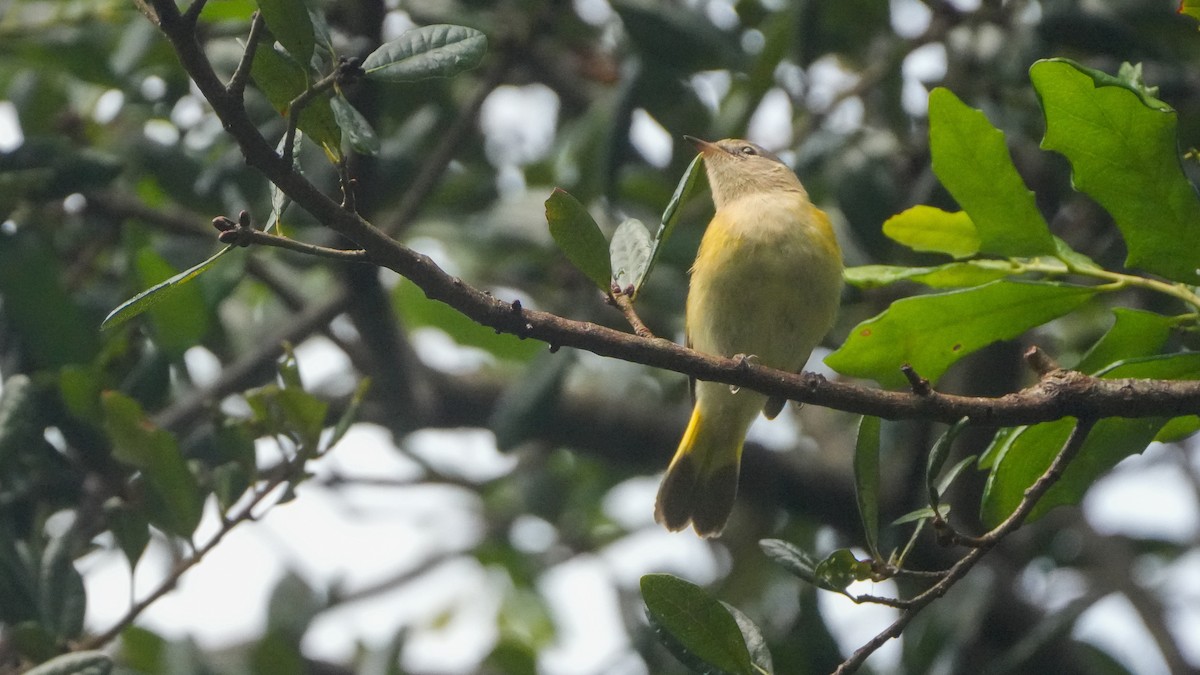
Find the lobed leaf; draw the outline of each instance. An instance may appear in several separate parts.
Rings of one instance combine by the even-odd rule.
[[[1074,186],[1100,203],[1112,216],[1128,247],[1126,265],[1187,283],[1200,282],[1200,248],[1180,244],[1200,240],[1200,200],[1183,171],[1177,149],[1176,114],[1170,107],[1149,95],[1146,89],[1064,59],[1040,60],[1030,68],[1030,76],[1043,106],[1047,129],[1041,147],[1063,154],[1071,162]]]
[[[545,203],[545,211],[552,237],[571,262],[579,269],[604,293],[610,293],[611,274],[608,244],[595,221],[584,206],[574,197],[560,188],[556,188]]]
[[[934,383],[955,361],[994,342],[1015,337],[1029,329],[1070,312],[1089,300],[1097,292],[1094,288],[1054,283],[998,280],[975,288],[906,298],[897,301],[881,314],[858,325],[840,348],[826,358],[828,365],[844,375],[873,379],[888,387],[902,386],[907,382],[899,370],[902,365],[908,363],[922,376]]]
[[[487,48],[487,37],[480,31],[462,26],[443,24],[435,24],[408,31],[396,39],[382,45],[365,58],[362,66],[368,78],[386,81],[411,81],[434,77],[449,77],[474,67],[482,60]]]
[[[969,216],[978,234],[980,252],[1008,257],[1028,257],[1054,254],[1056,249],[1048,227],[1036,205],[1035,198],[1015,169],[1002,132],[992,126],[983,113],[967,106],[948,89],[937,87],[929,95],[930,148],[933,170],[941,182]]]
[[[641,577],[641,589],[648,616],[664,645],[686,664],[696,669],[739,675],[755,674],[755,668],[738,623],[721,602],[712,597],[703,589],[680,578],[666,574],[648,574]]]

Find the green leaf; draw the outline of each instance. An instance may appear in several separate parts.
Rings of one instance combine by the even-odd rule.
[[[169,357],[179,359],[188,348],[196,345],[210,329],[208,307],[198,286],[185,283],[194,278],[197,273],[184,280],[170,264],[151,248],[143,247],[135,253],[135,265],[142,285],[152,287],[175,280],[170,292],[158,291],[158,301],[146,307],[153,326],[157,344]],[[215,256],[201,265],[210,265]]]
[[[26,374],[16,374],[6,379],[0,392],[0,467],[5,467],[9,459],[16,457],[33,444],[44,438],[44,427],[38,423],[37,399],[32,381]]]
[[[0,523],[0,622],[10,625],[16,625],[39,618],[38,585],[35,572],[36,562],[26,556],[27,549],[24,542],[18,550],[17,542],[10,519],[2,519]]]
[[[817,561],[801,549],[788,542],[778,539],[764,539],[759,541],[760,547],[767,556],[795,576],[813,585],[817,584],[815,572]]]
[[[377,155],[380,149],[380,142],[374,130],[366,119],[340,92],[331,98],[330,103],[337,124],[352,148],[357,152],[368,155]]]
[[[74,565],[74,531],[69,529],[60,536],[51,538],[42,554],[39,583],[42,625],[49,629],[62,641],[76,639],[82,632],[87,599],[82,577]]]
[[[1169,339],[1175,322],[1172,318],[1151,312],[1126,308],[1113,308],[1115,320],[1111,328],[1089,350],[1074,368],[1088,374],[1093,374],[1122,360],[1155,355],[1161,351]]]
[[[44,241],[34,237],[7,236],[0,232],[0,295],[3,299],[3,311],[6,325],[11,326],[21,337],[19,354],[29,359],[31,368],[53,368],[68,364],[88,364],[100,352],[100,345],[93,318],[85,314],[64,285],[62,266]]]
[[[722,605],[736,621],[741,632],[752,662],[758,672],[767,674],[774,673],[773,662],[766,641],[759,627],[745,614],[731,604],[721,601]]]
[[[928,456],[926,472],[926,482],[928,497],[930,505],[936,507],[939,503],[942,490],[937,487],[936,481],[959,433],[967,426],[969,419],[964,417],[951,426],[938,438]]]
[[[193,279],[213,265],[215,261],[234,247],[231,245],[219,251],[210,258],[187,270],[169,278],[143,291],[112,310],[100,325],[102,330],[114,328],[135,317],[179,291],[182,286]]]
[[[614,232],[609,248],[613,282],[623,290],[632,288],[634,296],[644,280],[654,248],[649,233],[640,220],[627,218]]]
[[[1162,443],[1175,443],[1186,439],[1200,430],[1200,416],[1193,415],[1173,418],[1163,426],[1155,436],[1154,441]]]
[[[992,464],[981,507],[981,516],[990,526],[1001,522],[1019,505],[1026,489],[1046,471],[1076,424],[1072,418],[1020,428],[1005,445]],[[1031,522],[1056,506],[1078,503],[1091,485],[1124,458],[1142,452],[1168,421],[1163,418],[1130,419],[1108,418],[1097,422],[1074,461],[1067,467],[1061,478],[1045,495],[1030,515]],[[1099,375],[1105,378],[1144,378],[1169,380],[1200,379],[1200,353],[1185,353],[1126,360]]]
[[[109,675],[113,667],[113,662],[107,654],[97,651],[80,651],[60,655],[36,667],[25,672],[25,675]]]
[[[650,620],[662,642],[685,664],[695,669],[742,675],[755,674],[755,668],[737,622],[721,603],[698,586],[669,574],[648,574],[641,577],[641,590]]]
[[[526,366],[525,373],[501,394],[488,420],[488,426],[495,435],[497,448],[502,451],[510,451],[528,439],[537,435],[558,412],[557,403],[561,397],[563,384],[576,360],[571,352],[552,353],[544,350]]]
[[[408,31],[396,39],[382,45],[365,58],[363,68],[368,78],[393,82],[418,80],[433,77],[448,77],[475,67],[482,60],[487,48],[487,38],[483,33],[467,27],[444,24],[435,24]]]
[[[604,293],[610,293],[611,273],[607,243],[597,224],[582,204],[570,194],[560,188],[556,188],[545,203],[546,215],[552,237],[571,262],[578,268]]]
[[[981,285],[991,281],[1020,273],[1020,268],[1009,261],[982,259],[965,262],[956,262],[934,267],[911,267],[880,265],[869,265],[846,268],[844,272],[844,279],[847,284],[860,288],[869,289],[887,285],[901,281],[911,281],[935,288],[958,288]]]
[[[934,517],[935,511],[930,507],[926,506],[903,515],[894,520],[891,524],[895,526],[917,521],[931,519]],[[943,519],[949,515],[950,511],[950,504],[940,504],[937,511]]]
[[[304,0],[258,0],[258,5],[263,19],[273,35],[295,60],[301,64],[306,65],[311,61],[315,44],[314,29]]]
[[[909,364],[922,376],[934,382],[957,360],[993,342],[1016,337],[1026,330],[1068,313],[1089,300],[1097,291],[1093,288],[1053,283],[1032,283],[1000,280],[975,288],[900,299],[879,315],[857,325],[844,345],[825,359],[828,365],[844,375],[874,379],[888,387],[901,387],[907,382],[900,371],[900,365]]]
[[[881,420],[877,417],[867,415],[862,417],[859,425],[854,460],[855,491],[858,508],[864,530],[868,550],[874,558],[879,559],[878,538],[878,498],[880,479],[880,440]]]
[[[947,212],[932,206],[917,205],[889,218],[882,226],[883,233],[890,238],[916,251],[925,252],[944,253],[958,259],[971,257],[978,253],[981,245],[980,236],[971,218],[963,211]]]
[[[118,460],[140,470],[148,482],[152,493],[162,505],[166,512],[151,511],[150,518],[169,531],[182,537],[189,537],[198,525],[202,512],[203,496],[179,450],[175,437],[165,430],[155,427],[146,417],[140,406],[135,400],[115,391],[107,391],[100,397],[105,417],[105,428],[113,447],[113,455]]]
[[[1061,58],[1036,62],[1029,73],[1044,109],[1047,128],[1041,147],[1061,153],[1071,162],[1074,186],[1100,203],[1113,217],[1126,242],[1128,253],[1126,264],[1182,282],[1195,283],[1199,280],[1200,248],[1184,244],[1200,240],[1200,204],[1194,188],[1183,171],[1177,149],[1176,114],[1169,106],[1149,96],[1144,89]]]
[[[1193,19],[1200,20],[1200,0],[1181,0],[1177,12],[1192,17]]]
[[[143,514],[129,507],[117,498],[112,498],[105,503],[104,508],[105,520],[119,547],[126,557],[131,570],[136,568],[138,562],[148,546],[150,539],[149,522]]]
[[[933,171],[970,218],[978,232],[980,252],[1008,257],[1028,257],[1054,254],[1056,249],[1048,227],[1036,205],[1035,198],[1015,169],[1002,132],[992,126],[983,113],[967,106],[947,89],[937,87],[929,95],[930,150]]]
[[[444,303],[428,299],[420,288],[408,280],[401,280],[392,292],[392,305],[408,327],[432,327],[443,331],[459,345],[482,349],[499,358],[522,362],[529,360],[546,349],[544,342],[523,339],[508,333],[498,333],[494,330],[479,324]]]
[[[273,108],[284,118],[288,118],[291,102],[310,87],[310,70],[295,61],[275,51],[274,47],[264,42],[257,47],[251,69],[252,79],[267,98]],[[331,97],[327,92],[312,100],[300,111],[297,127],[324,149],[328,157],[335,160],[341,156],[341,132],[330,103]]]
[[[869,561],[859,561],[849,549],[838,549],[828,556],[817,565],[815,572],[820,587],[843,592],[852,583],[870,578],[872,571]]]
[[[641,278],[643,282],[648,276],[679,220],[681,207],[696,190],[700,180],[704,173],[702,161],[702,155],[697,154],[691,161],[679,181],[661,217],[659,227],[655,235],[649,261]]]

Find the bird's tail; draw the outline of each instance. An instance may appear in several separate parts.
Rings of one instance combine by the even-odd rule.
[[[740,461],[745,430],[737,423],[721,423],[727,420],[708,419],[697,404],[677,451],[668,468],[657,495],[655,514],[656,521],[672,531],[684,529],[690,522],[700,536],[711,537],[719,535],[732,511],[738,485]]]

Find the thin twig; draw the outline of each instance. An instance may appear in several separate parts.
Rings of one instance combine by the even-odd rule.
[[[193,0],[192,4],[188,6],[187,10],[182,15],[182,19],[194,26],[197,22],[201,13],[206,5],[207,0]]]
[[[192,554],[179,560],[167,575],[152,592],[131,606],[124,616],[108,629],[101,633],[93,635],[79,643],[77,650],[88,650],[100,648],[114,639],[129,626],[152,604],[175,588],[183,574],[196,565],[210,552],[214,549],[233,528],[241,523],[254,518],[254,510],[265,497],[285,482],[294,474],[294,470],[280,473],[272,478],[253,494],[249,502],[237,513],[223,517],[220,528],[208,542],[196,548]]]
[[[258,245],[281,248],[314,256],[346,262],[369,262],[370,258],[366,251],[359,249],[338,249],[312,244],[250,228],[238,228],[221,233],[219,239],[224,243],[236,244],[242,246]]]
[[[643,338],[656,338],[640,318],[633,306],[631,297],[624,290],[613,284],[610,295],[605,299],[620,310],[636,335]]]
[[[1058,481],[1066,467],[1079,452],[1096,421],[1091,419],[1081,419],[1049,467],[1025,492],[1021,501],[1010,516],[988,533],[978,538],[979,546],[974,548],[950,568],[944,577],[931,587],[910,600],[910,604],[892,624],[858,649],[835,670],[835,675],[843,675],[855,672],[864,663],[866,659],[888,641],[899,636],[917,614],[935,600],[943,596],[978,563],[983,556],[1005,537],[1017,529],[1028,517],[1045,493]]]
[[[250,29],[247,39],[245,49],[237,67],[226,86],[226,92],[231,96],[241,100],[252,70],[258,46],[263,35],[265,24],[260,12],[254,11]]]
[[[287,128],[283,145],[283,158],[290,167],[293,162],[293,157],[295,137],[299,121],[299,117],[304,108],[318,96],[323,93],[332,89],[337,81],[339,75],[336,71],[330,73],[307,88],[293,99],[288,106]]]

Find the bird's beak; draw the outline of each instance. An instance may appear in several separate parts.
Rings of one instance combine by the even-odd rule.
[[[718,145],[692,136],[684,135],[683,138],[693,144],[702,155],[707,156],[722,150]]]

